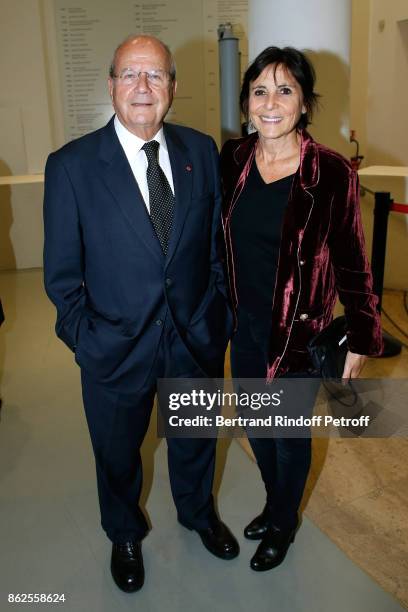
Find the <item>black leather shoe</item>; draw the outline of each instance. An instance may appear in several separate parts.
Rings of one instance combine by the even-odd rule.
[[[245,527],[244,531],[244,535],[247,539],[254,540],[261,540],[266,533],[269,526],[269,521],[267,515],[267,506],[265,506],[261,514],[256,517]]]
[[[220,558],[227,560],[233,559],[238,555],[240,550],[239,545],[236,539],[229,529],[221,520],[217,519],[212,522],[211,526],[203,530],[198,530],[198,532],[204,545],[211,553]]]
[[[256,571],[266,571],[274,568],[280,565],[284,560],[290,545],[294,540],[297,527],[289,531],[282,531],[272,526],[271,526],[263,538],[250,562],[251,568]]]
[[[114,543],[112,548],[111,567],[111,573],[116,584],[121,590],[129,593],[137,591],[144,585],[144,568],[140,542],[127,542],[125,543]]]

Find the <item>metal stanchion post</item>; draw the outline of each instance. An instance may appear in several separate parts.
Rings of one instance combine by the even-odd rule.
[[[220,24],[218,29],[219,41],[220,75],[221,126],[221,138],[222,144],[227,140],[241,135],[241,124],[239,103],[240,83],[240,67],[239,40],[233,33],[232,23]]]
[[[375,192],[374,223],[373,231],[372,252],[371,263],[373,278],[373,290],[379,299],[378,306],[380,313],[381,311],[385,263],[388,222],[389,213],[393,202],[389,192]],[[386,332],[383,332],[384,349],[381,357],[388,357],[398,355],[401,351],[401,345],[399,341]]]
[[[372,249],[371,262],[373,278],[373,289],[379,299],[378,308],[381,311],[386,251],[387,232],[388,226],[388,220],[390,209],[392,202],[389,192],[375,192],[374,220],[373,231]]]

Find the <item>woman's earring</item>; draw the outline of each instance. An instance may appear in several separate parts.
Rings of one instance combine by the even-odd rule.
[[[256,130],[251,120],[249,119],[247,123],[247,133],[250,134],[256,131]]]

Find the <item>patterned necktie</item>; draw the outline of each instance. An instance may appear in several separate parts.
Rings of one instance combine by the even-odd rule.
[[[172,226],[175,199],[167,179],[163,171],[158,162],[158,150],[160,145],[157,141],[153,140],[144,144],[142,148],[145,152],[148,161],[147,176],[147,181],[149,194],[150,212],[151,221],[161,245],[164,254],[167,253],[169,238]]]

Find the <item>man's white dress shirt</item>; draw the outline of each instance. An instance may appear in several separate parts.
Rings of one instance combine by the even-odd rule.
[[[116,115],[114,121],[115,130],[127,158],[144,200],[147,210],[150,215],[149,194],[146,173],[148,163],[146,155],[142,148],[146,141],[138,137],[129,131],[120,121]],[[168,151],[163,128],[162,126],[152,140],[156,140],[160,144],[159,151],[159,164],[163,171],[168,181],[174,196],[174,188],[173,179]]]

